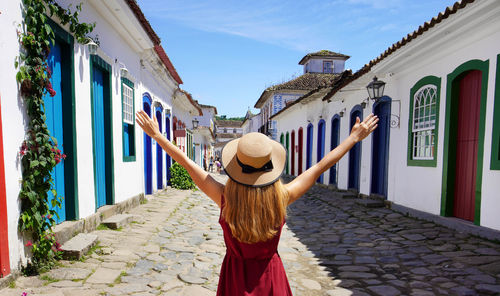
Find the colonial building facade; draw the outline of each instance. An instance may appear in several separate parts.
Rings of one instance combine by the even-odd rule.
[[[355,73],[345,72],[340,79],[327,87],[322,87],[303,96],[269,118],[277,123],[277,134],[289,153],[289,174],[297,175],[315,163],[347,137],[357,117],[362,119],[372,112],[381,119],[377,130],[361,143],[357,144],[339,163],[323,174],[318,182],[352,190],[361,194],[382,197],[395,205],[445,217],[454,217],[500,231],[499,210],[500,168],[500,2],[493,0],[464,0],[456,3],[388,49]],[[384,96],[373,100],[368,99],[366,87],[376,77],[385,82]]]
[[[101,207],[118,203],[143,194],[149,194],[166,186],[170,162],[167,156],[152,139],[145,135],[135,123],[135,112],[142,109],[151,116],[155,115],[161,130],[169,139],[173,137],[174,116],[185,122],[191,122],[191,115],[202,115],[201,110],[192,100],[175,97],[182,81],[164,50],[159,39],[135,1],[129,0],[93,1],[85,1],[79,17],[82,22],[97,23],[91,37],[100,43],[96,53],[90,53],[88,46],[77,43],[66,27],[61,25],[57,18],[48,19],[47,24],[54,30],[56,38],[47,61],[52,72],[51,82],[56,93],[53,98],[48,96],[44,99],[49,130],[67,157],[56,168],[54,173],[55,187],[64,198],[62,207],[57,209],[59,216],[57,223],[85,218],[93,214]],[[27,121],[24,103],[18,89],[14,60],[20,53],[17,33],[18,25],[23,23],[22,0],[5,2],[0,21],[3,30],[0,38],[0,61],[4,66],[0,72],[1,85],[0,94],[1,105],[0,126],[3,130],[0,139],[0,275],[5,276],[12,270],[18,270],[21,264],[26,261],[26,251],[18,230],[20,181],[22,177],[19,150],[25,138]],[[57,3],[66,8],[72,1],[61,1]]]
[[[320,87],[329,85],[335,81],[344,70],[344,63],[350,57],[345,55],[326,50],[317,52],[308,54],[301,59],[299,64],[303,66],[304,74],[296,78],[289,81],[271,86],[264,90],[254,107],[260,109],[260,120],[261,126],[256,130],[269,136],[273,139],[277,141],[276,122],[269,118],[305,94]]]

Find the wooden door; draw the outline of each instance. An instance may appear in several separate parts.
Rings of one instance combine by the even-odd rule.
[[[144,134],[144,159],[145,189],[145,194],[153,194],[152,177],[152,139],[146,133],[142,133]],[[143,100],[143,109],[147,115],[151,117],[151,104],[148,97],[144,95]]]
[[[379,120],[377,130],[376,128],[372,135],[372,159],[371,182],[371,193],[381,195],[387,198],[388,176],[389,141],[390,129],[390,111],[391,103],[389,98],[385,97],[380,100],[387,98],[387,101],[379,101],[374,107],[373,113],[378,116]]]
[[[338,116],[332,119],[331,136],[331,140],[330,151],[334,149],[338,146],[339,142],[339,140],[340,120]],[[336,164],[330,168],[329,180],[329,184],[332,184],[337,185],[337,164]]]
[[[8,216],[7,209],[6,196],[5,173],[4,163],[3,140],[2,130],[1,105],[0,107],[0,278],[7,276],[10,272],[9,254],[8,233]],[[1,97],[0,100],[1,103]]]
[[[478,147],[479,125],[481,94],[482,71],[474,70],[469,72],[460,80],[459,85],[456,149],[454,193],[454,205],[453,212],[454,216],[465,220],[474,221],[476,182]]]
[[[48,93],[44,95],[44,109],[46,117],[46,124],[51,136],[55,138],[57,142],[57,147],[62,153],[66,153],[64,146],[63,101],[63,89],[62,85],[63,79],[62,45],[57,41],[52,46],[47,61],[48,66],[52,74],[50,81],[55,94],[52,98]],[[52,207],[52,201],[54,198],[52,191],[48,190],[48,202],[51,209],[55,210],[57,214],[54,218],[56,225],[66,220],[66,208],[65,203],[66,199],[65,180],[65,161],[63,158],[60,163],[56,165],[51,174],[53,181],[53,185],[52,189],[55,189],[58,196],[63,198],[60,199],[61,207]]]
[[[111,96],[111,66],[97,56],[91,56],[92,66],[92,73],[91,77],[92,87],[92,113],[94,168],[96,203],[96,209],[105,205],[110,205],[114,203],[114,174],[113,164],[114,160],[113,151],[112,105]]]
[[[285,170],[286,174],[289,174],[289,160],[288,155],[290,154],[289,151],[289,134],[287,131],[286,136],[286,138],[285,143],[286,141],[286,145],[285,149],[286,147],[287,157],[286,166]]]
[[[298,133],[298,170],[297,175],[299,175],[302,173],[303,167],[303,129],[301,128],[299,128]]]
[[[361,142],[359,142],[353,146],[349,152],[349,166],[348,185],[348,189],[354,189],[359,191],[360,185],[359,179],[360,179],[361,150]],[[350,131],[356,122],[356,118],[359,117],[362,121],[362,115],[361,108],[357,108],[351,112],[350,121]]]
[[[157,174],[157,189],[162,189],[163,187],[163,150],[159,143],[157,141],[156,146]],[[161,118],[162,118],[162,109],[157,107],[156,110],[155,114],[159,127],[160,134],[163,131]]]
[[[171,158],[169,154],[166,154],[166,170],[167,184],[170,184],[171,173],[170,172],[171,162]],[[170,124],[170,119],[167,115],[165,122],[165,127],[167,138],[170,142],[171,139]]]
[[[318,162],[323,158],[325,149],[325,122],[324,120],[320,120],[318,124],[318,130],[317,149],[317,161],[315,162]],[[319,183],[323,183],[323,174],[321,174],[317,181]]]
[[[291,138],[292,151],[291,156],[291,175],[295,175],[295,155],[296,151],[295,140],[295,131],[293,130],[292,129]]]

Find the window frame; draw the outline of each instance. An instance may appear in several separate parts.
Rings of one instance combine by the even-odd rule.
[[[441,79],[440,77],[432,76],[426,76],[421,79],[410,89],[409,110],[408,133],[407,166],[436,167],[437,165],[437,154],[438,140],[440,105]],[[428,85],[436,86],[436,99],[435,97],[436,111],[434,129],[434,138],[433,157],[430,159],[413,159],[414,133],[413,127],[414,123],[414,104],[415,96],[423,87]]]
[[[126,78],[122,77],[121,80],[121,95],[122,117],[122,146],[123,162],[136,162],[136,156],[137,148],[136,150],[135,127],[135,92],[134,83]],[[132,89],[132,107],[133,125],[125,121],[124,110],[124,85]],[[125,146],[126,146],[124,134],[125,134],[125,124],[129,125],[129,137],[132,130],[133,139],[131,142],[134,146],[129,146],[129,155],[125,155]],[[132,147],[134,154],[130,153]]]
[[[323,60],[323,73],[329,74],[333,74],[334,72],[334,64],[333,60]],[[328,67],[326,72],[325,71],[325,64],[327,63],[331,63],[331,71],[328,70],[329,69]]]
[[[492,139],[491,157],[490,164],[490,170],[500,170],[500,54],[497,55],[496,76],[495,87],[494,110],[493,116]]]

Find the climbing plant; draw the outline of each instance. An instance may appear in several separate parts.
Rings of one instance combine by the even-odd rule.
[[[56,212],[54,208],[61,206],[61,196],[53,189],[54,181],[51,174],[56,165],[66,157],[57,146],[57,139],[51,136],[45,122],[44,103],[44,95],[49,93],[50,97],[57,95],[50,82],[51,72],[48,66],[47,61],[51,46],[55,40],[55,34],[48,22],[49,17],[56,16],[63,26],[69,25],[69,29],[79,43],[85,43],[89,40],[87,36],[94,28],[96,24],[80,23],[78,17],[81,10],[81,4],[77,5],[72,12],[71,6],[63,8],[53,0],[23,0],[23,9],[24,23],[19,27],[18,36],[21,46],[20,54],[16,60],[15,65],[18,70],[16,77],[25,104],[28,123],[25,139],[21,145],[20,154],[22,170],[22,183],[20,193],[21,209],[19,228],[28,240],[25,245],[31,249],[32,256],[28,263],[23,269],[26,274],[35,274],[52,265],[60,252],[59,246],[51,229],[55,221]],[[49,190],[52,194],[53,198],[49,201]]]

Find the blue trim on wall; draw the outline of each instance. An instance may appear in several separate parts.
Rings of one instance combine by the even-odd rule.
[[[163,189],[163,150],[159,143],[157,141],[156,146],[156,154],[157,166],[156,164],[157,172],[157,189]],[[156,105],[155,108],[155,115],[159,126],[159,130],[161,134],[163,130],[162,128],[163,124],[162,123],[162,117],[163,109],[161,105]]]

